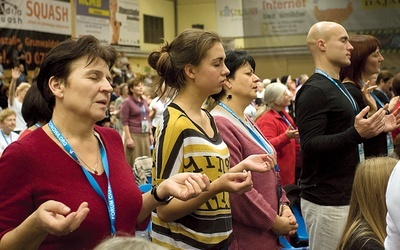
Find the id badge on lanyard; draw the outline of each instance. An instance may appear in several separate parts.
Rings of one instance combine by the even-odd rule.
[[[388,156],[392,156],[394,152],[394,146],[393,142],[392,133],[390,132],[388,133],[387,134],[387,154]]]
[[[149,131],[149,121],[145,119],[144,118],[141,122],[142,133],[148,133]]]
[[[365,160],[364,148],[363,143],[362,143],[358,144],[359,162],[361,162]]]
[[[142,112],[143,118],[141,122],[142,133],[149,133],[149,122],[146,117],[146,111],[143,103],[142,108]]]

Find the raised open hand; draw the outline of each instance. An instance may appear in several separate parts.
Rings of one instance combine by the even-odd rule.
[[[89,212],[88,203],[84,202],[80,205],[77,211],[71,213],[71,209],[62,203],[60,202],[50,200],[44,203],[37,209],[33,215],[36,216],[37,221],[38,229],[53,235],[59,236],[68,234],[78,228]]]

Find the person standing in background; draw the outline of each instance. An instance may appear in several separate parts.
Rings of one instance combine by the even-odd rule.
[[[130,64],[127,65],[126,78],[128,82],[131,78],[136,78],[137,76],[133,69],[132,65]]]
[[[13,142],[17,140],[18,140],[19,135],[12,131],[15,129],[16,123],[16,115],[15,111],[12,110],[7,108],[8,109],[1,110],[0,113],[0,130],[1,134],[0,141],[0,157],[1,157],[5,149]]]
[[[306,229],[309,236],[309,245],[311,250],[336,249],[348,214],[352,185],[356,167],[362,154],[359,150],[358,144],[362,143],[364,138],[370,138],[384,131],[385,127],[385,109],[380,109],[368,119],[364,119],[369,110],[369,106],[360,111],[351,95],[347,91],[339,79],[340,69],[349,65],[353,47],[349,42],[349,37],[345,28],[336,22],[316,22],[309,30],[306,41],[316,67],[315,71],[299,91],[296,98],[296,120],[301,138],[300,140],[303,164],[300,180],[301,211],[306,223]]]
[[[124,82],[124,77],[125,79],[124,73],[121,68],[119,60],[117,60],[114,64],[111,70],[112,78],[112,84],[120,85],[120,84]]]
[[[28,82],[28,80],[27,76],[25,72],[25,68],[24,64],[20,63],[19,65],[14,67],[15,69],[19,70],[20,73],[16,83],[16,86],[17,88],[20,84],[24,82]]]
[[[16,112],[16,121],[17,123],[14,132],[19,133],[27,128],[26,123],[23,117],[21,112],[22,106],[23,101],[27,92],[31,86],[29,83],[25,82],[21,83],[17,88],[16,86],[17,80],[19,77],[21,73],[18,69],[19,68],[13,68],[12,71],[12,79],[10,84],[8,100],[8,107]]]
[[[127,99],[129,96],[128,87],[127,83],[123,83],[119,86],[120,88],[120,96],[115,100],[114,105],[114,110],[112,115],[115,115],[116,119],[115,125],[115,129],[118,131],[122,138],[123,138],[123,128],[121,120],[120,112],[121,112],[122,105],[125,99]]]
[[[281,77],[280,82],[285,85],[291,94],[290,97],[290,104],[286,107],[287,113],[291,116],[294,121],[295,119],[295,105],[296,87],[296,82],[292,79],[291,75],[285,75]]]
[[[139,79],[131,79],[128,83],[128,91],[129,97],[126,98],[122,104],[120,114],[124,135],[124,144],[127,162],[133,167],[135,159],[142,156],[151,156],[150,145],[152,145],[154,140],[151,125],[150,113],[147,101],[143,96],[143,82]]]
[[[280,174],[283,186],[290,184],[295,184],[296,151],[300,146],[298,142],[299,134],[296,126],[291,116],[286,112],[286,108],[291,104],[292,94],[285,85],[278,83],[270,83],[265,89],[265,93],[264,97],[265,103],[264,107],[260,108],[258,116],[255,121],[261,132],[270,142],[274,147],[277,153],[277,162],[280,168]]]
[[[390,71],[386,70],[383,70],[377,75],[376,82],[377,87],[373,92],[377,99],[375,99],[378,103],[379,101],[383,103],[385,103],[383,104],[389,103],[393,96],[392,85],[394,76]],[[389,106],[389,111],[393,110],[392,109],[391,110]]]
[[[154,97],[151,101],[149,106],[150,112],[150,116],[152,123],[152,131],[154,136],[157,127],[160,122],[163,118],[163,113],[167,106],[170,101],[170,99],[167,94],[166,96],[161,94],[165,92],[167,93],[170,91],[166,90],[165,89],[165,85],[163,85],[161,89],[158,91],[157,96]]]
[[[296,95],[299,90],[308,79],[310,77],[306,74],[301,74],[297,79],[297,84],[295,94],[296,92]]]
[[[18,42],[15,47],[13,51],[12,56],[14,67],[19,67],[19,66],[21,63],[24,67],[24,72],[22,72],[26,75],[28,75],[28,68],[26,62],[26,53],[23,47],[23,43],[22,42]]]

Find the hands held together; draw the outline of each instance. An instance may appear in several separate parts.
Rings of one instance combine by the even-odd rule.
[[[297,221],[290,208],[288,205],[283,205],[280,207],[280,211],[281,209],[280,215],[277,215],[276,220],[273,226],[272,225],[272,229],[276,235],[280,235],[289,236],[295,234],[298,227]]]

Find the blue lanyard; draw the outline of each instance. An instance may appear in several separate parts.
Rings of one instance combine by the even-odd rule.
[[[283,118],[285,122],[288,126],[293,128],[294,130],[294,127],[282,112],[278,112],[282,118]]]
[[[3,131],[2,129],[1,131],[2,135],[7,145],[9,145],[12,141],[12,135],[10,132],[10,141],[9,143]]]
[[[383,94],[386,98],[388,104],[390,101],[390,99],[388,95],[382,90],[377,88],[376,91],[378,91]]]
[[[38,123],[33,124],[38,128],[42,126]]]
[[[324,76],[332,82],[346,97],[350,102],[351,103],[355,113],[357,116],[358,111],[357,106],[354,100],[351,95],[345,87],[341,88],[335,80],[331,78],[328,74],[321,70],[317,68],[315,69],[315,73],[318,73]]]
[[[109,168],[107,156],[104,146],[100,141],[96,135],[96,137],[99,141],[101,157],[102,162],[107,178],[108,185],[107,192],[107,200],[104,194],[99,185],[92,175],[83,167],[78,158],[76,154],[70,145],[58,129],[50,119],[48,124],[50,129],[54,135],[63,146],[66,152],[77,162],[78,162],[90,184],[97,194],[103,199],[107,206],[110,222],[110,226],[111,236],[116,234],[115,224],[116,216],[116,212],[114,198],[110,183],[109,176]]]
[[[240,121],[242,125],[246,127],[255,140],[270,154],[272,155],[273,153],[273,149],[266,140],[257,129],[257,128],[253,126],[249,126],[242,121],[234,112],[233,110],[228,107],[228,106],[221,102],[218,102],[218,105],[225,109],[227,111],[235,118]],[[276,173],[278,187],[277,185],[278,205],[280,202],[283,193],[280,174],[279,175],[280,170],[278,164],[275,164],[274,169]],[[279,205],[278,206],[278,212],[279,210]]]
[[[220,106],[230,113],[235,118],[240,121],[243,126],[245,126],[252,136],[268,153],[272,155],[273,154],[273,150],[271,146],[269,144],[264,138],[258,130],[253,126],[249,126],[242,121],[234,112],[234,111],[229,108],[228,106],[221,102],[218,102],[219,107]],[[279,168],[277,164],[276,164],[274,168],[275,168],[275,171],[279,172]]]
[[[140,101],[136,101],[133,97],[134,96],[131,96],[132,100],[139,106],[141,106],[141,110],[143,117],[144,120],[146,120],[146,111],[145,106],[143,101],[143,97],[142,100],[142,105],[139,105],[138,102]]]
[[[142,109],[141,107],[142,111],[143,119],[146,120],[146,111],[143,103],[142,105]]]
[[[377,108],[382,107],[384,107],[384,105],[381,101],[375,94],[375,93],[372,92],[374,91],[370,91],[370,94],[376,102],[379,107]],[[361,80],[361,85],[364,86],[364,82],[362,81]],[[385,95],[386,97],[386,94]]]
[[[378,106],[382,108],[383,106],[384,108],[384,105],[378,97],[371,91],[370,94],[374,99],[378,105]]]

